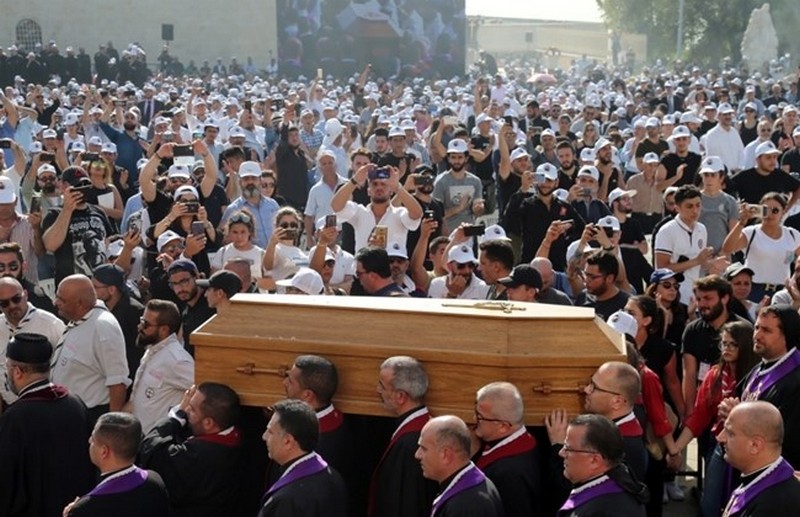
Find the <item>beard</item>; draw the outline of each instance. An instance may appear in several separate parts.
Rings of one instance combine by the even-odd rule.
[[[136,129],[137,128],[137,124],[133,122],[125,122],[123,125],[124,129],[127,131],[132,131]]]
[[[724,306],[720,301],[716,305],[708,309],[707,312],[701,311],[702,318],[706,321],[712,321],[716,319],[721,316],[724,310]]]
[[[56,189],[55,184],[51,183],[46,183],[41,189],[42,192],[46,194],[51,195],[55,193]]]
[[[144,348],[150,345],[156,344],[158,341],[156,337],[148,336],[140,332],[138,332],[136,340],[136,346],[140,348]]]
[[[260,187],[253,185],[249,185],[241,190],[245,198],[255,198],[261,196],[261,191]]]
[[[431,185],[426,185],[417,187],[417,191],[422,193],[423,194],[428,195],[432,194],[432,193],[434,189],[433,184],[429,184]]]
[[[605,166],[610,164],[613,161],[609,158],[607,158],[599,156],[597,158],[600,163],[601,164]]]

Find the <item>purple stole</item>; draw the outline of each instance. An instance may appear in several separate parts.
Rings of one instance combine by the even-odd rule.
[[[317,453],[313,452],[307,456],[299,460],[288,469],[268,490],[262,498],[263,504],[266,504],[271,496],[282,488],[298,480],[318,473],[327,469],[328,465]]]
[[[607,476],[603,476],[593,482],[589,482],[586,488],[573,489],[570,494],[564,505],[560,508],[559,512],[566,511],[570,511],[583,505],[593,499],[607,495],[615,494],[625,492],[617,483],[617,482]]]
[[[431,511],[431,517],[433,517],[441,506],[450,499],[462,492],[473,487],[483,483],[486,477],[475,465],[470,462],[453,480],[443,492],[434,500]]]
[[[778,461],[769,467],[752,482],[745,486],[741,486],[734,491],[723,513],[723,517],[731,516],[740,512],[754,499],[765,490],[794,476],[794,470],[792,466],[781,457]]]
[[[784,359],[778,364],[772,366],[765,371],[759,371],[750,376],[742,394],[741,401],[752,401],[761,399],[761,396],[784,377],[800,366],[800,353],[795,347]]]
[[[109,495],[127,492],[139,487],[145,483],[148,476],[147,471],[134,465],[116,474],[112,474],[109,478],[100,482],[87,496]]]

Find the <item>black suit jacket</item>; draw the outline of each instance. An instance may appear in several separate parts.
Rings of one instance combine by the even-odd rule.
[[[147,105],[147,100],[140,102],[137,106],[141,113],[141,123],[145,126],[149,126],[151,119],[151,113],[146,109]],[[152,116],[164,109],[164,105],[163,102],[153,99],[152,98],[153,105]]]

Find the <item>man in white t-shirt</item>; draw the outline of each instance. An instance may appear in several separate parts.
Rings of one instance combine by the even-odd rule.
[[[399,182],[399,171],[393,167],[378,168],[375,164],[370,163],[359,168],[350,180],[343,185],[331,200],[331,207],[336,214],[339,222],[348,222],[353,226],[355,233],[355,250],[369,246],[373,231],[376,226],[385,226],[387,230],[386,242],[406,242],[407,231],[418,229],[423,213],[422,207],[413,195],[407,192]],[[368,181],[370,203],[365,207],[350,200],[354,191]],[[396,196],[402,206],[391,206],[392,192]]]
[[[656,269],[667,268],[677,273],[683,273],[685,279],[680,288],[681,301],[687,302],[692,295],[692,287],[695,280],[700,277],[701,271],[709,266],[713,258],[714,250],[708,245],[706,228],[699,220],[702,203],[702,194],[697,188],[691,185],[684,185],[679,188],[675,195],[675,202],[677,206],[677,214],[675,218],[663,226],[657,234],[654,246],[655,253]]]
[[[744,148],[740,135],[733,125],[733,116],[735,111],[728,103],[721,103],[718,108],[718,124],[705,135],[701,140],[706,156],[718,156],[720,157],[730,173],[739,172],[741,164],[741,158]]]
[[[485,300],[489,291],[489,286],[474,274],[478,261],[469,245],[461,244],[451,248],[448,254],[447,267],[449,271],[447,275],[435,278],[431,282],[428,293],[429,298],[451,298]]]

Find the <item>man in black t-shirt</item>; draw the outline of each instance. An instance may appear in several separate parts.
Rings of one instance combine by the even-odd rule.
[[[55,280],[57,285],[66,276],[82,273],[90,277],[94,268],[106,262],[106,239],[114,232],[109,220],[101,208],[93,204],[87,203],[83,193],[74,187],[91,185],[87,173],[82,167],[74,166],[64,170],[62,177],[62,187],[64,203],[63,207],[51,208],[43,220],[42,227],[44,231],[42,238],[46,251],[54,253],[56,262]]]
[[[601,250],[589,256],[583,271],[585,289],[577,296],[575,306],[594,307],[596,315],[605,320],[613,313],[624,308],[630,295],[616,287],[616,281],[619,274],[619,261],[614,254]]]
[[[756,167],[742,171],[730,179],[732,189],[737,193],[739,198],[750,204],[759,204],[763,195],[769,192],[779,192],[791,197],[787,207],[793,206],[800,196],[800,181],[778,168],[778,157],[781,153],[770,140],[759,145],[755,150],[756,162]]]
[[[672,141],[675,147],[675,152],[669,152],[661,157],[661,162],[657,170],[657,181],[660,182],[667,180],[662,186],[665,188],[671,186],[694,185],[696,182],[697,175],[701,162],[701,156],[690,151],[689,147],[691,140],[691,132],[686,126],[680,125],[675,128],[671,136]]]
[[[492,213],[496,205],[494,170],[492,163],[492,152],[495,140],[495,135],[491,132],[493,120],[486,113],[482,113],[476,117],[476,125],[479,133],[471,138],[469,144],[468,166],[471,173],[479,177],[483,186],[483,196],[487,213]]]
[[[392,127],[389,132],[389,152],[378,157],[376,162],[379,167],[384,167],[389,166],[397,168],[400,174],[399,182],[404,183],[408,175],[412,173],[417,165],[417,159],[414,154],[406,152],[406,136],[404,130],[399,127]]]
[[[665,153],[669,151],[669,145],[661,136],[661,124],[658,118],[654,117],[649,117],[646,122],[647,138],[642,141],[636,148],[635,156],[638,170],[642,170],[644,164],[643,159],[645,154],[649,152],[654,152],[660,157]]]

